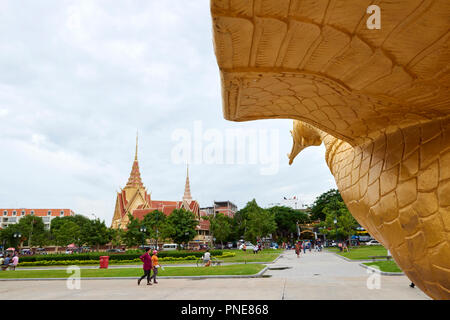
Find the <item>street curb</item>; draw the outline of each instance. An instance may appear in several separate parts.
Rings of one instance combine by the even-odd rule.
[[[158,279],[197,279],[195,280],[202,279],[224,279],[231,278],[229,279],[238,278],[258,278],[262,277],[264,273],[268,270],[268,266],[267,266],[256,274],[250,275],[222,275],[200,276],[158,276]],[[70,278],[10,278],[8,279],[0,279],[0,281],[54,281],[61,280],[66,281]],[[123,280],[138,279],[138,277],[88,277],[84,278],[80,278],[80,280]]]
[[[344,257],[335,253],[332,253],[336,256],[348,262],[372,262],[372,260],[366,260],[362,259],[361,261],[361,259],[355,260]],[[382,260],[377,260],[380,261],[384,261]]]
[[[283,253],[281,253],[278,257],[274,259],[271,263],[275,263],[277,261],[281,258],[283,257]]]
[[[382,275],[391,276],[402,276],[406,275],[402,272],[384,272],[374,268],[366,265],[362,263],[359,263],[360,266],[364,268],[368,269],[376,273],[378,273]]]
[[[348,262],[360,262],[360,263],[364,262],[368,262],[385,261],[393,261],[391,260],[383,259],[379,259],[375,261],[371,259],[350,259],[342,256],[336,253],[327,251],[333,254],[338,257]]]

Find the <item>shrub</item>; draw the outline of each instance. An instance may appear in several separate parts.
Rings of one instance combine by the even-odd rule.
[[[71,254],[56,254],[42,255],[26,256],[20,257],[19,261],[20,263],[31,262],[58,261],[92,261],[94,264],[99,262],[100,256],[110,256],[109,261],[126,261],[138,259],[142,254],[142,252],[138,253],[118,253],[98,252],[93,253]],[[160,259],[165,258],[175,258],[194,257],[193,259],[199,258],[203,256],[204,252],[198,251],[165,251],[157,253]],[[222,250],[211,250],[210,252],[212,256],[222,256],[223,252]]]
[[[23,259],[19,262],[19,267],[32,266],[45,266],[68,265],[99,265],[99,260],[90,259],[84,260],[74,260],[76,259],[68,260],[51,260],[29,261],[23,261]],[[176,257],[170,256],[164,257],[160,257],[158,260],[162,262],[167,261],[182,261],[195,260],[199,258],[198,255],[191,255],[193,254],[182,257]],[[109,264],[130,264],[141,263],[141,261],[138,257],[133,259],[115,259],[109,261]],[[219,258],[230,257],[235,256],[235,253],[225,252],[221,255],[216,256],[214,257]]]

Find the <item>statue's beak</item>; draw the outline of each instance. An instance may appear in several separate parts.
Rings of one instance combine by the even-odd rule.
[[[293,130],[290,131],[293,139],[293,145],[290,154],[288,154],[289,161],[289,165],[291,165],[298,154],[304,149],[310,146],[319,146],[322,142],[321,133],[320,135],[320,130],[310,125],[304,124],[302,121],[294,120],[293,126]]]
[[[301,151],[307,147],[301,144],[295,139],[294,138],[292,130],[291,133],[293,137],[293,143],[292,148],[290,153],[288,154],[287,155],[289,159],[289,164],[290,166],[293,162],[295,158]]]

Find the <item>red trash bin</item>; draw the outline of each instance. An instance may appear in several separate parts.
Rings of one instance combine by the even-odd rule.
[[[106,269],[108,268],[109,260],[109,256],[100,256],[100,268],[104,268]]]

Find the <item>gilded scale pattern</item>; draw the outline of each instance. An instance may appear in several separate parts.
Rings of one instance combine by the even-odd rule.
[[[305,147],[324,142],[327,149],[326,160],[349,209],[358,221],[378,240],[390,250],[395,260],[413,282],[431,297],[438,299],[450,299],[450,77],[449,69],[450,53],[450,2],[446,0],[349,1],[345,0],[211,0],[215,50],[222,81],[223,112],[227,120],[242,121],[271,118],[295,118],[293,134],[294,143],[290,161]],[[366,7],[376,3],[382,10],[380,30],[369,30],[366,26]]]

